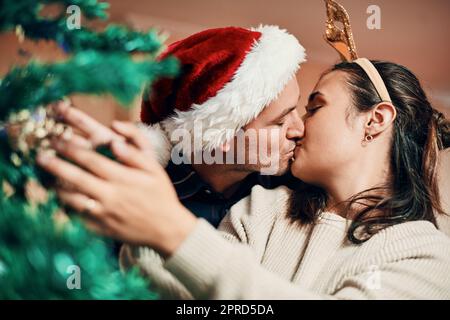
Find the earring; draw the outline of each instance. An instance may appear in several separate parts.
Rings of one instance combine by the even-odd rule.
[[[372,135],[368,134],[369,135],[366,135],[364,140],[365,142],[370,143],[374,139]]]

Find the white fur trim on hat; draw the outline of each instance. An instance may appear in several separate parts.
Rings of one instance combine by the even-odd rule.
[[[164,167],[166,167],[170,159],[171,153],[172,145],[166,133],[163,129],[160,124],[148,125],[141,123],[137,123],[138,127],[140,128],[142,132],[146,134],[153,148],[155,154],[159,163]]]
[[[204,150],[212,150],[231,140],[238,130],[256,118],[265,107],[277,98],[287,84],[295,75],[299,68],[300,63],[305,62],[305,51],[296,38],[285,30],[275,26],[261,26],[251,30],[263,33],[254,44],[246,56],[230,82],[225,85],[216,95],[200,105],[194,104],[189,111],[176,111],[175,115],[163,121],[163,126],[169,134],[177,129],[187,130],[193,136],[195,124],[200,125],[203,133],[203,141],[200,147]],[[201,151],[194,147],[194,151]]]

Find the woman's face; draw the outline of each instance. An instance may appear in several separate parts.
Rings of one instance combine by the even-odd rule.
[[[340,71],[332,71],[321,78],[310,96],[304,117],[304,136],[297,145],[295,152],[295,160],[292,165],[291,170],[294,176],[308,183],[323,186],[328,179],[338,175],[347,167],[352,165],[362,151],[362,143],[365,132],[365,121],[363,116],[358,116],[352,104],[350,93],[346,86],[345,72]]]

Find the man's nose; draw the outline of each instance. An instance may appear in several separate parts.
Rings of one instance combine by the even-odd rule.
[[[300,139],[303,138],[304,134],[304,123],[297,110],[296,110],[292,113],[292,117],[287,130],[287,139],[294,140]]]

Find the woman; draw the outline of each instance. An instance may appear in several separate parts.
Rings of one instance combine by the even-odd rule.
[[[436,229],[434,213],[441,214],[435,172],[439,150],[449,146],[449,124],[430,104],[416,77],[404,67],[389,62],[373,62],[387,89],[391,102],[382,101],[380,94],[361,67],[355,63],[343,63],[335,66],[321,77],[306,107],[305,134],[297,147],[291,171],[305,183],[293,195],[285,188],[269,191],[256,186],[249,197],[236,204],[220,226],[222,235],[204,221],[198,220],[180,205],[170,183],[161,168],[146,159],[145,153],[130,145],[119,141],[113,142],[113,153],[131,169],[109,161],[92,152],[82,150],[62,140],[57,147],[58,152],[93,172],[96,177],[55,157],[39,157],[39,161],[44,168],[74,185],[78,192],[60,190],[61,199],[81,210],[80,199],[85,195],[98,200],[100,204],[88,214],[89,224],[101,232],[132,244],[152,247],[167,260],[157,263],[159,258],[152,250],[130,246],[124,253],[124,262],[140,265],[165,292],[180,297],[232,299],[369,299],[450,298],[450,239]],[[142,147],[144,139],[129,126],[115,124],[115,130]]]

